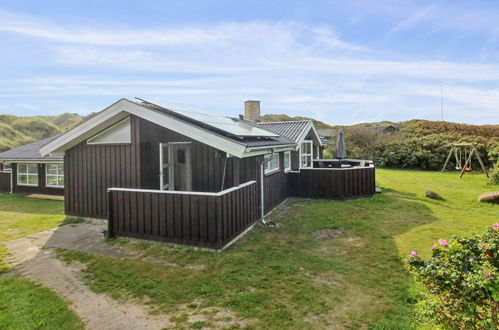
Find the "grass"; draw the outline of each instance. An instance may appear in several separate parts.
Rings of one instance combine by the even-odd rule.
[[[389,329],[410,329],[420,327],[420,320],[415,318],[414,308],[419,292],[406,269],[405,258],[412,249],[424,256],[429,254],[433,239],[447,238],[452,234],[472,234],[497,221],[498,205],[476,203],[477,195],[495,188],[486,185],[485,176],[467,175],[459,181],[457,173],[444,173],[379,169],[377,173],[378,185],[383,187],[384,193],[369,198],[343,202],[300,199],[291,199],[270,216],[280,226],[273,228],[258,226],[240,241],[220,254],[137,240],[117,239],[110,243],[145,253],[138,259],[117,259],[63,250],[60,255],[69,262],[77,260],[86,264],[86,280],[92,291],[107,293],[116,299],[144,298],[152,312],[172,314],[171,321],[181,328],[215,327],[221,322],[228,327],[312,329],[327,327]],[[0,328],[23,328],[19,322],[39,321],[40,328],[79,328],[79,322],[66,326],[71,317],[53,318],[55,313],[41,314],[40,306],[48,305],[48,312],[61,307],[56,316],[65,315],[64,303],[52,296],[49,303],[44,302],[51,292],[25,280],[1,279],[0,284],[1,297],[10,297],[0,304],[0,323]],[[62,202],[31,199],[16,195],[0,195],[0,241],[17,238],[56,226],[64,221]],[[312,234],[316,229],[339,228],[343,231],[342,237],[318,240]],[[425,189],[431,189],[444,197],[446,201],[434,201],[424,197]],[[35,323],[26,323],[25,328],[38,328]],[[20,309],[26,316],[17,320]],[[144,257],[157,263],[145,262]],[[16,298],[11,292],[20,292]],[[199,264],[205,267],[188,267]],[[62,326],[52,327],[59,322]]]
[[[11,278],[0,278],[0,295],[2,298],[0,301],[0,329],[84,329],[83,323],[77,318],[75,314],[69,311],[65,303],[60,299],[50,290],[37,285],[30,281]]]
[[[259,226],[235,245],[222,253],[216,254],[156,243],[123,239],[118,239],[113,243],[127,248],[144,251],[144,257],[165,261],[177,266],[150,263],[137,259],[121,260],[68,251],[62,252],[66,261],[78,260],[87,264],[87,281],[93,291],[110,293],[116,299],[145,298],[160,311],[182,315],[171,319],[180,327],[200,327],[200,321],[191,320],[185,308],[181,311],[179,307],[194,304],[195,309],[215,307],[234,311],[238,317],[249,320],[247,324],[241,324],[234,320],[228,325],[258,328],[316,328],[336,326],[342,328],[409,329],[418,327],[420,320],[415,320],[413,308],[419,292],[406,269],[405,259],[410,250],[418,250],[423,255],[429,255],[432,240],[454,234],[468,234],[478,231],[497,221],[498,205],[476,203],[476,198],[480,193],[491,190],[483,176],[469,175],[459,181],[457,174],[414,171],[377,170],[377,180],[386,192],[369,198],[342,202],[292,199],[270,216],[280,226],[275,228]],[[344,232],[341,238],[321,240],[314,239],[313,231],[327,228],[341,228]],[[431,189],[445,197],[447,201],[434,201],[424,197],[424,189]],[[185,269],[187,264],[200,264],[206,266],[200,270]],[[214,319],[205,318],[202,326],[213,326]]]
[[[4,263],[6,252],[2,242],[23,237],[33,233],[53,228],[59,225],[65,220],[64,209],[64,205],[61,201],[56,201],[28,198],[23,195],[13,194],[0,194],[0,273],[6,270]]]
[[[0,278],[0,329],[83,329],[84,325],[73,312],[69,310],[65,302],[57,297],[55,293],[30,281],[8,277]],[[7,254],[2,242],[23,237],[30,234],[55,227],[63,222],[65,218],[63,211],[63,203],[59,201],[53,201],[30,198],[20,195],[0,194],[0,273],[7,270],[4,259]]]
[[[454,234],[463,235],[469,235],[473,233],[483,231],[486,226],[498,222],[499,218],[499,210],[497,205],[485,203],[477,203],[477,197],[484,192],[499,190],[499,187],[487,185],[487,178],[482,174],[466,174],[460,180],[458,172],[447,172],[443,174],[436,172],[427,172],[403,170],[387,170],[379,169],[376,174],[380,185],[391,190],[389,194],[396,196],[398,200],[416,203],[428,214],[430,221],[413,226],[406,231],[393,236],[401,255],[406,255],[412,250],[416,250],[423,256],[428,256],[432,253],[430,248],[433,244],[433,240],[441,238],[447,238]],[[446,201],[440,201],[424,198],[424,192],[427,188],[440,194]],[[386,217],[384,224],[388,227],[392,218]]]

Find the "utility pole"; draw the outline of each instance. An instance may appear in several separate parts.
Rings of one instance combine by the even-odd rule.
[[[443,110],[443,83],[441,83],[441,121],[444,121]]]

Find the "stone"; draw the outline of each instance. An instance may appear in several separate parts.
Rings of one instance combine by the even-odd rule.
[[[480,202],[497,203],[499,204],[499,191],[494,191],[492,192],[488,192],[483,194],[478,197],[478,201]]]
[[[437,193],[433,191],[429,190],[425,190],[425,197],[427,197],[433,199],[439,200],[443,200],[444,198],[442,197]]]

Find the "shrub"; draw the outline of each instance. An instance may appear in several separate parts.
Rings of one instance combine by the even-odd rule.
[[[498,163],[491,169],[490,174],[489,172],[490,178],[488,184],[491,185],[499,185],[499,163]]]
[[[499,223],[488,228],[485,234],[464,238],[455,237],[448,241],[444,240],[436,241],[433,250],[432,256],[426,261],[417,256],[417,252],[413,251],[409,257],[410,269],[417,279],[425,285],[430,295],[422,303],[433,307],[434,312],[431,317],[445,328],[472,329],[495,329],[499,323]]]

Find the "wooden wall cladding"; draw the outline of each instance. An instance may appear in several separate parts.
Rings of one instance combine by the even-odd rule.
[[[107,189],[113,187],[140,188],[141,181],[140,172],[140,158],[139,127],[137,117],[132,117],[131,123],[132,135],[132,143],[119,145],[94,145],[83,142],[66,151],[64,159],[65,168],[65,213],[70,215],[99,218],[107,218]]]
[[[110,190],[108,196],[111,207],[109,215],[109,236],[123,236],[169,242],[192,246],[220,249],[258,220],[257,203],[257,189],[256,182],[252,182],[233,188],[229,191],[216,194],[206,194],[144,191],[118,190]]]
[[[290,173],[288,185],[288,192],[290,196],[312,198],[341,199],[345,199],[369,196],[375,193],[375,167],[366,167],[364,168],[357,168],[341,170],[329,169],[303,169],[298,173]]]
[[[0,192],[10,192],[11,190],[11,172],[0,172]]]

